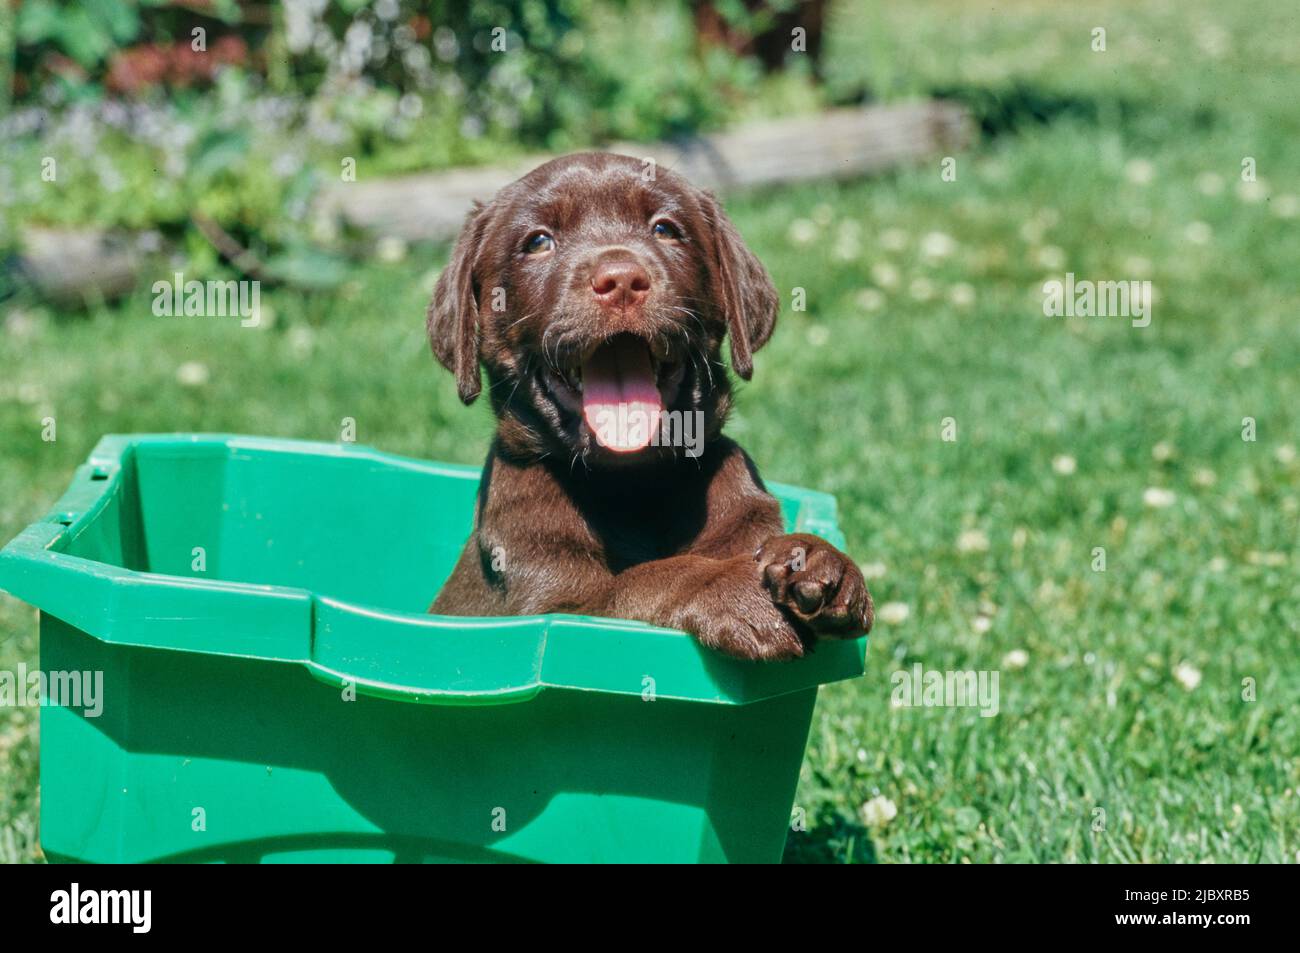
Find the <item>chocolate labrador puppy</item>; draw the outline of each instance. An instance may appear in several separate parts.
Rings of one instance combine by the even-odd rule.
[[[626,618],[687,631],[705,645],[743,659],[788,659],[803,656],[818,636],[853,637],[871,628],[873,609],[862,575],[849,558],[816,536],[784,533],[781,512],[744,451],[721,433],[732,400],[721,345],[729,337],[732,370],[746,380],[752,375],[752,356],[771,336],[779,307],[775,286],[713,197],[667,171],[630,157],[588,152],[550,161],[500,191],[490,203],[473,207],[432,298],[426,323],[434,354],[455,375],[460,398],[468,405],[480,395],[483,369],[498,427],[485,464],[473,534],[430,612],[474,616],[569,613]]]

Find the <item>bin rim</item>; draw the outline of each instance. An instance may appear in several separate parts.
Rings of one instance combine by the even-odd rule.
[[[301,587],[192,577],[137,570],[68,554],[63,551],[107,506],[138,449],[210,447],[233,456],[242,452],[358,460],[445,477],[479,480],[481,467],[421,460],[360,445],[218,433],[106,434],[75,471],[71,485],[44,517],[26,527],[0,551],[0,589],[106,644],[303,665],[315,679],[337,686],[351,686],[360,694],[405,701],[468,705],[526,701],[547,688],[647,696],[646,678],[654,678],[650,697],[725,704],[743,704],[864,675],[867,637],[821,642],[804,659],[783,663],[755,663],[729,658],[704,647],[686,633],[631,620],[565,614],[489,617],[448,616],[394,610],[335,597]],[[163,591],[183,606],[218,597],[289,636],[285,639],[223,644],[199,623],[212,618],[184,612],[161,619],[150,606]],[[770,481],[771,491],[799,502],[799,528],[841,545],[834,496]],[[392,670],[442,660],[449,669],[473,656],[476,645],[493,647],[511,662],[486,687],[463,672],[427,672],[419,680]],[[353,641],[333,645],[335,631],[354,633]],[[377,656],[366,660],[364,646],[372,642]],[[357,670],[357,659],[368,661],[371,672]]]

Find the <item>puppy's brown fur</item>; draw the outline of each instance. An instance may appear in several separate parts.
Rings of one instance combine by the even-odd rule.
[[[455,615],[506,615],[565,612],[628,618],[685,630],[708,646],[748,659],[783,659],[801,656],[818,636],[851,637],[871,628],[872,604],[861,574],[849,558],[816,536],[784,533],[780,511],[743,450],[720,433],[732,399],[720,347],[729,338],[732,369],[747,380],[753,372],[752,355],[773,332],[778,308],[777,290],[715,200],[674,175],[626,157],[589,153],[548,162],[472,210],[429,306],[428,329],[435,356],[454,374],[465,404],[479,396],[483,369],[498,427],[485,464],[474,530],[454,571],[429,611]],[[704,452],[693,458],[679,446],[655,446],[617,454],[597,440],[581,413],[577,368],[615,338],[644,349],[653,362],[664,409],[704,415]]]

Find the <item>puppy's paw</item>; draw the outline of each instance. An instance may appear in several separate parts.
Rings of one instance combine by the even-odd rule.
[[[807,534],[789,534],[771,538],[759,548],[754,557],[759,566],[762,580],[773,602],[785,609],[819,635],[853,638],[871,629],[874,617],[872,601],[861,573],[851,559],[820,538]]]
[[[676,621],[677,626],[694,635],[702,644],[736,658],[759,661],[791,660],[802,657],[806,650],[805,642],[791,621],[771,599],[754,570],[753,564],[743,560],[734,570],[721,575],[706,585]]]

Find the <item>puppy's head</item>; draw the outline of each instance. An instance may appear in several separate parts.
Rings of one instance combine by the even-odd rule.
[[[456,376],[460,397],[467,405],[480,394],[482,365],[505,447],[523,454],[581,456],[587,464],[636,463],[679,451],[654,438],[663,419],[700,412],[708,439],[720,430],[729,406],[729,386],[719,350],[729,336],[732,368],[744,379],[752,374],[752,353],[769,340],[779,302],[771,280],[713,198],[674,175],[629,157],[587,152],[548,162],[500,191],[490,203],[472,209],[429,306],[427,327],[435,356]]]

